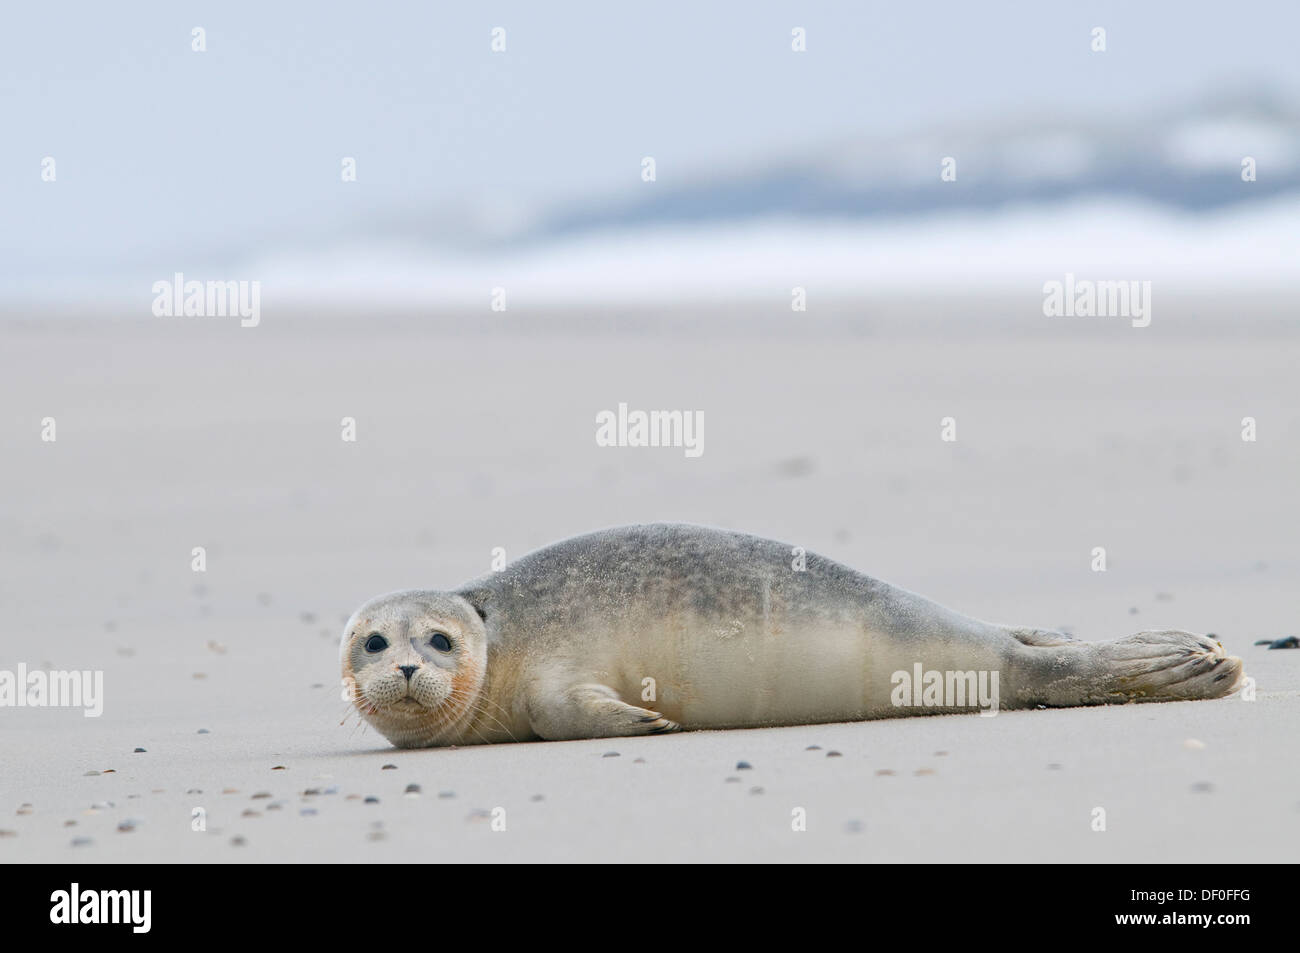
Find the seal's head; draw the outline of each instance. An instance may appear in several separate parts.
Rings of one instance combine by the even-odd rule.
[[[393,744],[400,747],[429,746],[455,734],[473,714],[486,671],[487,635],[482,614],[461,595],[432,591],[410,590],[383,595],[362,605],[348,621],[341,642],[340,655],[345,696],[353,702],[359,713]]]

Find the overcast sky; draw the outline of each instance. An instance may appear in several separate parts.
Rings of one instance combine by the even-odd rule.
[[[226,2],[8,4],[0,37],[0,185],[2,276],[104,269],[167,252],[179,260],[219,248],[263,246],[453,202],[503,204],[601,192],[636,180],[642,155],[656,156],[660,182],[854,135],[883,134],[952,121],[1034,114],[1102,116],[1145,111],[1232,84],[1253,84],[1300,97],[1300,5],[1291,0],[1248,5],[1202,2],[1049,3],[699,2],[616,3]],[[356,156],[359,182],[345,187],[338,179],[342,156]],[[1094,25],[1108,29],[1108,52],[1096,56],[1087,48]],[[792,54],[789,31],[806,28],[808,52]],[[56,158],[57,183],[40,182],[41,159]],[[490,52],[491,29],[506,28],[506,53]],[[205,27],[207,52],[191,51],[191,28]]]

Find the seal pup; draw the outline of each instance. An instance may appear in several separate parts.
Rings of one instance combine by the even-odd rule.
[[[340,651],[345,692],[361,715],[395,746],[406,747],[655,734],[674,731],[806,724],[973,710],[993,686],[993,709],[1203,699],[1231,694],[1243,678],[1241,659],[1226,655],[1217,640],[1181,631],[1146,631],[1112,642],[1085,642],[1056,631],[993,624],[976,620],[802,549],[751,535],[681,524],[648,524],[603,530],[547,546],[454,591],[407,590],[380,596],[359,607],[346,624]]]

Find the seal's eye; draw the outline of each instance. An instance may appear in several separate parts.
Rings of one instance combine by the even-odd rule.
[[[452,646],[449,637],[439,631],[433,635],[430,640],[430,645],[435,649],[441,652],[449,652]]]
[[[377,633],[372,633],[366,641],[365,646],[366,651],[372,653],[379,652],[387,648],[389,644],[387,640],[381,635]]]

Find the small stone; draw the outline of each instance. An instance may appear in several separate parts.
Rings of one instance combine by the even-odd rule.
[[[108,769],[103,769],[102,773],[105,774],[112,773],[116,773],[115,769],[110,768]]]
[[[251,799],[267,799],[272,796],[271,792],[261,791],[262,792],[257,792],[251,795]]]
[[[238,788],[229,787],[223,789],[221,793],[224,794],[234,794],[239,793]]]
[[[271,770],[276,771],[280,771],[287,770],[286,766],[282,765],[276,765],[271,768]]]
[[[94,842],[92,838],[86,837],[76,837],[71,842],[71,847],[85,847],[92,846]]]
[[[226,654],[227,650],[226,645],[214,640],[209,640],[207,644],[208,649],[217,654]]]
[[[29,815],[33,813],[33,806],[29,803],[22,803],[15,813],[21,815]]]
[[[69,819],[64,822],[64,827],[72,827],[77,826],[78,822],[74,819]]]
[[[949,752],[943,750],[934,752],[934,756],[941,757],[948,756]]]
[[[842,753],[837,750],[832,750],[827,752],[826,757],[833,758],[842,757]]]
[[[140,822],[134,819],[125,819],[117,825],[117,831],[125,833],[134,831]]]
[[[1277,649],[1295,649],[1300,648],[1300,637],[1294,636],[1278,638],[1268,646],[1270,650]]]
[[[312,796],[319,795],[322,791],[318,788],[306,788],[302,793],[303,796]]]
[[[408,796],[416,796],[420,794],[422,789],[419,784],[412,783],[407,785],[403,793]]]
[[[616,751],[611,751],[603,754],[602,757],[605,758],[613,758],[620,757],[620,753]]]
[[[146,749],[142,747],[135,747],[133,753],[146,753]]]
[[[281,810],[283,807],[283,802],[279,801],[271,801],[266,807],[267,811]]]
[[[755,786],[750,789],[749,793],[752,795],[762,795],[764,792],[764,788],[760,786]]]
[[[815,745],[810,745],[805,748],[806,751],[815,751],[822,750],[822,747],[819,745],[813,744]]]
[[[914,773],[915,776],[920,776],[935,775],[935,770],[928,768],[920,768],[922,769],[917,769]]]
[[[741,779],[737,776],[730,776],[725,779],[725,783],[739,783]]]
[[[197,729],[197,734],[208,734],[210,733],[209,729],[203,728]]]
[[[646,764],[645,758],[639,757],[634,759],[632,763],[637,764]]]
[[[350,801],[361,800],[362,795],[356,794],[350,794],[344,797],[346,801]]]
[[[0,838],[9,837],[17,837],[17,832],[10,830],[0,829]],[[65,823],[65,827],[69,825]],[[70,823],[75,824],[75,821]]]
[[[1206,748],[1205,743],[1195,738],[1188,738],[1183,743],[1183,747],[1189,750],[1202,750]]]
[[[364,803],[369,804],[376,804],[380,803],[380,799],[375,796],[368,796],[364,798]]]
[[[897,773],[891,769],[880,769],[875,772],[876,776],[893,776]]]
[[[398,767],[394,764],[386,764],[382,766],[381,770],[396,770]]]
[[[315,816],[319,811],[315,808],[301,808],[298,813],[303,816]]]
[[[185,791],[185,794],[190,795],[199,794],[200,796],[203,792],[202,789],[194,788],[190,788]]]
[[[192,674],[192,678],[196,680],[202,680],[207,678],[207,674],[200,672],[196,672]]]
[[[446,790],[448,791],[440,791],[438,794],[439,799],[452,799],[456,796],[454,791]]]
[[[339,788],[336,786],[332,786],[324,789],[322,793],[325,795],[334,795],[339,792]]]
[[[249,808],[244,810],[241,814],[242,817],[253,818],[262,816],[260,812],[251,808]]]
[[[247,842],[245,838],[241,836],[233,836],[230,841],[231,846],[238,847],[245,846]]]
[[[745,761],[738,761],[735,767],[735,770],[752,770],[752,766],[749,762]]]

